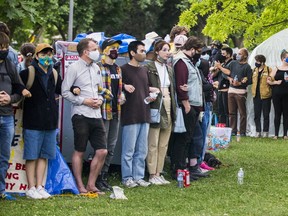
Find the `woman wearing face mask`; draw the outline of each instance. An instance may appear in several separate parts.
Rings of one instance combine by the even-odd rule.
[[[148,140],[148,146],[147,165],[150,176],[149,178],[149,182],[156,185],[169,184],[170,182],[166,180],[161,174],[163,170],[165,158],[167,150],[172,127],[172,123],[175,121],[176,115],[176,108],[174,88],[174,83],[173,72],[171,67],[167,65],[167,60],[170,55],[170,46],[167,42],[163,41],[158,41],[154,46],[154,61],[145,66],[148,68],[149,79],[150,87],[155,87],[161,90],[160,91],[155,101],[150,104],[152,108],[159,109],[161,103],[160,113],[161,117],[160,123],[151,123],[150,126]]]
[[[273,85],[272,94],[273,103],[275,115],[274,122],[275,131],[275,135],[272,139],[277,139],[279,135],[279,130],[281,121],[281,117],[283,113],[283,133],[284,139],[288,139],[287,133],[288,127],[288,52],[285,50],[283,50],[280,55],[282,63],[280,67],[276,67],[272,72],[270,77],[267,78],[267,83],[271,85]]]
[[[56,131],[58,124],[58,106],[55,99],[55,94],[61,94],[61,78],[58,73],[53,72],[52,65],[53,48],[48,44],[42,43],[37,45],[35,52],[35,57],[31,64],[35,70],[34,80],[31,86],[30,90],[32,97],[25,99],[23,109],[23,123],[24,151],[23,157],[26,161],[26,173],[28,184],[28,191],[26,191],[26,197],[34,199],[50,198],[50,194],[42,187],[46,166],[46,159],[55,159],[56,149]],[[20,75],[24,84],[26,85],[30,76],[29,69],[25,69],[20,72]]]
[[[256,133],[255,137],[261,137],[261,115],[263,111],[264,123],[263,128],[263,132],[262,136],[264,137],[268,137],[269,125],[269,117],[271,106],[271,102],[272,90],[270,86],[267,82],[267,78],[271,75],[272,69],[265,65],[266,59],[264,55],[256,55],[255,58],[255,67],[253,71],[252,80],[252,92],[254,107],[254,118],[256,129]]]
[[[103,87],[111,91],[114,97],[110,100],[104,99],[101,109],[105,127],[106,129],[107,143],[107,147],[108,153],[106,157],[105,162],[96,182],[96,187],[103,191],[112,191],[112,187],[108,183],[108,172],[110,164],[113,158],[114,152],[115,147],[117,142],[119,129],[121,109],[121,105],[125,102],[125,98],[124,94],[122,90],[123,83],[122,82],[122,74],[121,69],[115,62],[118,56],[119,45],[122,44],[122,41],[110,38],[105,40],[102,44],[101,48],[103,53],[102,59],[97,63],[101,71],[103,83]]]
[[[23,70],[27,68],[31,65],[35,51],[35,46],[31,43],[25,43],[21,46],[20,51],[20,52],[23,57],[23,61],[17,65],[17,70],[19,74],[22,70]]]

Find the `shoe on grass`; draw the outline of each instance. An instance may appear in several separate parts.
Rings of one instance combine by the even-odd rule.
[[[48,198],[52,196],[45,190],[46,189],[41,186],[38,186],[37,188],[37,192],[41,195],[43,199],[47,199]]]
[[[193,177],[201,178],[204,177],[208,177],[209,175],[209,173],[203,173],[199,167],[198,165],[194,166],[190,166],[189,168],[190,176],[190,178],[197,180],[194,178]]]
[[[149,182],[154,185],[162,185],[163,184],[162,181],[157,177],[159,176],[155,176],[151,178],[149,178]]]
[[[200,165],[200,168],[207,170],[215,170],[215,168],[209,166],[204,162],[203,161]]]
[[[268,132],[263,132],[262,136],[263,138],[267,138],[268,136]]]
[[[28,198],[37,199],[42,199],[42,196],[41,195],[34,186],[32,187],[27,191],[26,190],[26,195]]]
[[[138,184],[131,178],[127,179],[127,180],[122,182],[125,187],[129,188],[133,188],[138,186]]]
[[[16,198],[5,192],[1,194],[0,195],[0,200],[15,201],[16,199]]]
[[[140,179],[135,182],[140,186],[145,187],[147,187],[152,184],[149,182],[144,181],[146,180]]]
[[[165,179],[163,175],[159,175],[161,176],[157,176],[160,181],[164,184],[170,184],[170,182]]]

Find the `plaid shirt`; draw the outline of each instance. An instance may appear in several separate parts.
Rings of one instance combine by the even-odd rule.
[[[103,59],[99,62],[97,63],[100,68],[101,74],[102,74],[103,88],[106,88],[112,92],[111,87],[111,80],[110,71],[108,67],[105,67],[103,66],[105,63]],[[107,120],[111,120],[113,118],[112,113],[112,100],[108,100],[104,98],[104,100],[102,106],[102,115],[103,119]],[[121,99],[121,95],[125,93],[122,92],[122,74],[121,69],[117,64],[116,69],[117,73],[119,76],[119,84],[117,98],[117,105],[118,119],[119,119],[121,112],[121,104],[120,106]],[[116,97],[116,95],[113,96]]]

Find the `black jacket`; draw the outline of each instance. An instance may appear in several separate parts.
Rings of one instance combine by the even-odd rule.
[[[55,84],[54,76],[52,71],[52,67],[49,68],[47,73],[48,77],[47,86],[46,88],[44,82],[45,78],[42,77],[45,75],[42,69],[38,66],[36,60],[32,64],[35,68],[35,78],[31,88],[29,90],[33,96],[30,98],[25,98],[24,102],[23,113],[23,129],[42,130],[52,130],[57,128],[58,122],[58,113],[59,107],[57,102],[55,98],[56,94],[60,94],[62,81],[59,73],[56,85]],[[21,71],[20,75],[25,85],[27,84],[29,71],[26,69]]]

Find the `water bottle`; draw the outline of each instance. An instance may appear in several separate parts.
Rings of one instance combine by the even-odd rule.
[[[244,172],[242,168],[239,169],[241,170],[239,170],[237,175],[238,177],[238,184],[241,185],[243,184],[244,176]]]
[[[184,187],[184,183],[183,174],[181,171],[180,174],[179,172],[177,178],[178,188],[183,188]]]
[[[154,99],[157,98],[158,94],[158,92],[152,92],[154,93],[150,92],[148,97],[145,98],[144,101],[145,104],[149,104],[150,103],[150,99]]]
[[[237,74],[234,78],[234,81],[238,81],[238,77]]]
[[[92,154],[89,154],[88,157],[88,161],[90,165],[91,163],[93,159],[93,158]]]
[[[236,137],[236,141],[239,142],[240,142],[240,132],[238,130]]]

